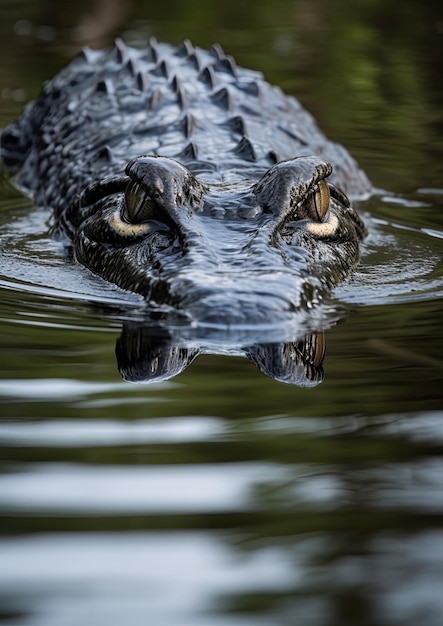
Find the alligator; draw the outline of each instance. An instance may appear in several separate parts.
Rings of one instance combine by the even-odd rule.
[[[300,311],[309,313],[329,295],[333,287],[345,279],[359,259],[359,243],[366,235],[365,225],[348,200],[368,197],[372,188],[366,176],[343,146],[328,140],[298,101],[266,82],[259,72],[241,68],[216,44],[206,51],[185,40],[178,48],[152,39],[144,49],[129,47],[119,39],[107,51],[86,48],[42,88],[40,95],[0,135],[1,162],[14,176],[16,186],[52,212],[52,235],[72,250],[76,259],[96,274],[123,289],[140,294],[152,307],[171,307],[197,323],[223,325],[276,323],[290,319]]]

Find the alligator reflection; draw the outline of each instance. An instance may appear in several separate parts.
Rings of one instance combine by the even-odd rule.
[[[299,340],[289,342],[259,343],[228,349],[213,345],[188,346],[180,343],[171,332],[161,327],[151,327],[135,323],[128,323],[123,326],[122,333],[116,344],[116,353],[118,368],[124,380],[135,382],[156,382],[174,377],[184,371],[199,354],[219,354],[244,355],[254,363],[262,373],[274,379],[286,383],[306,387],[314,386],[321,382],[324,376],[323,363],[326,350],[323,331],[312,333]]]

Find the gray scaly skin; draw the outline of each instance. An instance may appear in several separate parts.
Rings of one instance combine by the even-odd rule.
[[[353,198],[368,196],[372,186],[344,147],[329,141],[318,129],[312,117],[293,99],[267,83],[258,72],[242,69],[216,45],[206,52],[185,42],[178,48],[152,41],[146,49],[133,49],[118,41],[110,51],[84,50],[61,72],[45,84],[38,99],[28,105],[20,117],[2,131],[0,153],[5,168],[16,174],[15,184],[54,213],[54,236],[71,243],[77,260],[97,274],[123,288],[143,295],[148,301],[173,306],[201,322],[218,323],[272,322],[289,318],[298,311],[313,308],[333,286],[343,280],[359,259],[359,244],[366,230],[345,194]]]

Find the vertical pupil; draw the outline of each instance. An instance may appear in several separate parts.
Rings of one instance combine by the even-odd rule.
[[[329,189],[327,183],[322,179],[318,184],[317,190],[314,195],[314,201],[316,216],[319,221],[323,220],[323,219],[326,214],[329,207],[329,202],[330,198]]]
[[[142,214],[147,212],[144,209],[145,205],[149,205],[149,196],[137,181],[131,181],[126,189],[125,196],[126,214],[130,221],[134,222],[141,221],[148,218],[150,216]]]

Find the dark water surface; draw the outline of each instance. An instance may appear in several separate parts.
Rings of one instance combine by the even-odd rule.
[[[165,2],[39,2],[3,0],[0,4],[0,127],[12,120],[39,89],[84,43],[107,45],[118,35],[139,46],[151,35],[174,44],[186,37],[202,47],[217,41],[244,66],[263,71],[269,81],[300,97],[330,137],[347,145],[381,191],[359,207],[370,230],[357,274],[333,294],[340,314],[326,319],[324,381],[308,388],[278,382],[260,372],[249,359],[239,356],[238,337],[198,336],[181,328],[168,337],[144,337],[140,299],[108,286],[63,256],[63,250],[48,238],[49,217],[20,195],[4,175],[0,180],[0,351],[1,455],[0,624],[29,626],[127,625],[186,626],[342,626],[438,626],[443,623],[443,274],[442,100],[441,96],[443,20],[440,3],[420,0],[400,3],[373,0],[343,1]],[[135,385],[121,380],[116,359],[116,342],[123,348],[145,342],[154,350],[151,361],[119,365],[126,377],[144,372],[154,377],[171,345],[221,354],[200,354],[183,373],[173,379]],[[323,346],[321,334],[310,339]]]

